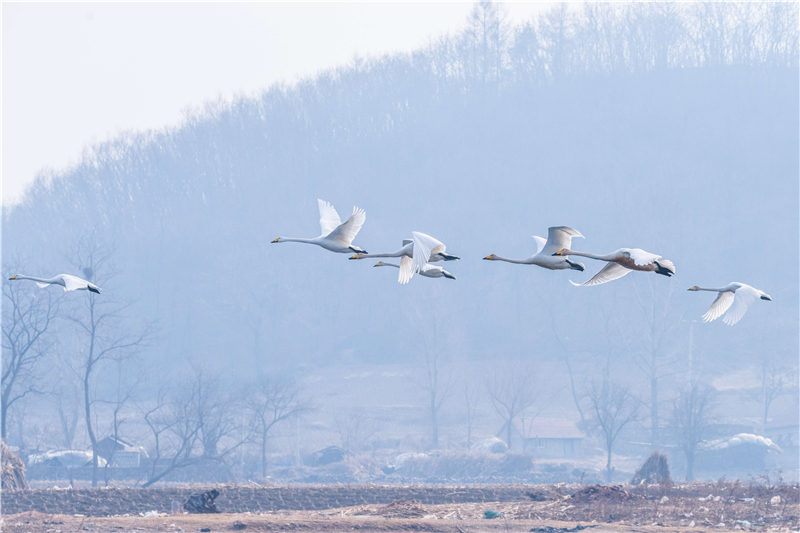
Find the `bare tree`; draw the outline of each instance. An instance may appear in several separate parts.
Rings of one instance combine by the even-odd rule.
[[[362,449],[366,446],[367,442],[378,430],[378,426],[373,419],[366,416],[361,412],[356,411],[341,415],[336,417],[334,421],[340,438],[341,445],[347,454],[351,454]]]
[[[534,404],[537,398],[538,387],[535,382],[533,369],[521,362],[510,364],[505,368],[496,371],[486,382],[487,391],[493,406],[504,422],[506,431],[506,443],[511,450],[512,446],[513,423],[523,412]]]
[[[252,433],[257,436],[261,454],[262,476],[267,477],[267,447],[270,431],[277,425],[311,409],[310,401],[303,397],[303,390],[294,379],[283,377],[273,377],[262,375],[252,382],[249,387],[249,392],[246,402],[247,406],[254,414],[256,423]]]
[[[475,387],[471,387],[469,382],[465,379],[464,393],[467,421],[467,450],[470,451],[472,443],[472,433],[474,421],[475,418],[480,397],[479,389]]]
[[[158,392],[154,403],[141,405],[140,410],[154,440],[153,450],[148,478],[142,487],[147,487],[163,479],[174,471],[201,463],[224,464],[228,457],[250,439],[253,429],[234,422],[239,418],[233,415],[232,407],[237,405],[235,399],[226,393],[218,376],[210,376],[208,371],[197,365],[191,365],[191,380],[178,388],[168,385],[174,381],[166,378]]]
[[[614,443],[622,430],[625,426],[637,419],[640,402],[630,393],[628,388],[604,379],[600,384],[593,382],[587,396],[591,416],[590,423],[602,433],[607,454],[606,475],[607,481],[611,482],[613,473],[612,462],[612,452]]]
[[[9,409],[27,395],[44,391],[42,376],[44,369],[41,363],[51,344],[46,335],[51,328],[59,310],[60,298],[49,291],[35,288],[26,283],[3,281],[2,351],[2,375],[0,383],[0,435],[4,440],[7,436],[7,418]],[[3,277],[7,278],[11,271],[20,268],[20,262],[16,261],[11,265],[6,265],[3,269]]]
[[[76,328],[77,344],[82,357],[80,366],[83,395],[84,420],[93,452],[92,467],[92,486],[97,487],[99,469],[96,427],[93,412],[94,405],[99,399],[96,395],[95,379],[106,363],[131,358],[144,346],[151,332],[148,325],[132,331],[124,313],[132,304],[115,298],[107,292],[103,294],[86,293],[80,296],[67,318]],[[114,276],[114,270],[111,263],[114,252],[113,247],[99,243],[94,232],[78,241],[74,255],[78,267],[83,270],[83,276],[102,287],[108,287]]]
[[[686,475],[687,482],[694,480],[694,470],[695,452],[699,443],[703,441],[708,435],[709,428],[712,422],[711,411],[713,409],[716,392],[712,387],[698,383],[693,383],[687,388],[681,391],[673,403],[670,421],[670,427],[676,442],[683,452],[687,460]]]

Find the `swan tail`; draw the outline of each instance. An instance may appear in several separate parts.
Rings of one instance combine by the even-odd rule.
[[[670,277],[676,273],[675,265],[669,260],[661,259],[654,262],[658,270],[655,273],[660,274]]]
[[[41,288],[45,288],[49,286],[49,284],[47,283],[36,282],[36,285]]]
[[[572,284],[572,285],[577,287],[582,286],[584,285],[582,284],[576,283],[571,280],[568,281]]]

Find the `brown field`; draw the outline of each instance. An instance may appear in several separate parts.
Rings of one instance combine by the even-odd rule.
[[[485,531],[528,531],[540,529],[540,533],[563,533],[579,524],[598,533],[602,531],[734,531],[793,532],[800,527],[799,487],[785,485],[774,487],[733,483],[709,483],[683,486],[653,487],[624,487],[616,491],[600,490],[580,497],[575,494],[581,487],[563,486],[531,486],[526,491],[545,501],[535,501],[526,496],[524,500],[495,502],[485,501],[427,504],[414,500],[397,500],[393,502],[308,510],[278,510],[255,513],[245,512],[210,515],[166,514],[148,517],[125,515],[99,516],[77,516],[70,514],[52,514],[30,511],[3,516],[2,531],[12,533],[61,533],[91,531],[153,532],[158,531],[196,532],[206,529],[215,532],[242,531],[419,531],[463,533]],[[363,494],[364,499],[370,499],[369,493],[383,488],[364,486],[350,488]],[[502,513],[502,517],[491,519],[483,518],[486,510]],[[307,490],[325,491],[325,487],[314,487]],[[452,490],[438,487],[431,491]],[[334,492],[342,487],[329,487]]]

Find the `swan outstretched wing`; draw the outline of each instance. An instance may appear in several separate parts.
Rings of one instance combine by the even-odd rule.
[[[320,218],[321,235],[326,236],[333,232],[336,228],[342,224],[339,215],[333,206],[329,203],[320,199],[318,199]]]
[[[723,318],[723,322],[731,326],[737,323],[744,316],[748,309],[752,304],[760,299],[760,294],[756,289],[748,285],[743,285],[735,291],[732,305]]]
[[[64,287],[64,291],[71,291],[83,289],[87,288],[89,286],[89,282],[75,276],[64,274],[59,276],[65,283]]]
[[[643,250],[639,249],[629,249],[622,252],[627,255],[634,261],[634,263],[638,266],[650,265],[655,261],[661,258],[661,256],[647,252]]]
[[[417,232],[412,232],[414,244],[413,249],[412,268],[414,272],[419,272],[428,262],[432,254],[445,252],[446,246],[435,238],[425,234]]]
[[[710,322],[720,317],[730,307],[734,300],[734,291],[720,291],[717,296],[717,297],[712,303],[708,311],[702,317],[705,322]]]
[[[366,214],[364,210],[356,207],[354,207],[352,215],[342,224],[337,227],[327,235],[328,238],[342,242],[347,246],[349,246],[360,230],[366,218]]]
[[[540,250],[545,256],[549,256],[563,249],[569,249],[571,246],[571,241],[573,237],[577,237],[584,238],[582,234],[573,228],[565,226],[549,227],[548,230],[548,238],[542,250]]]
[[[535,255],[540,253],[545,246],[547,241],[543,238],[538,236],[532,236],[535,241],[537,245],[537,249]]]
[[[412,258],[404,255],[401,259],[399,275],[398,280],[399,283],[404,284],[408,283],[414,275],[412,264]]]
[[[574,283],[570,279],[570,283],[576,286],[592,286],[601,284],[615,280],[625,276],[632,271],[617,263],[609,262],[589,280],[581,284]]]

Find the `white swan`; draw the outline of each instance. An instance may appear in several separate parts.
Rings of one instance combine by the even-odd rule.
[[[622,248],[606,255],[599,255],[563,249],[552,255],[561,256],[575,255],[608,262],[599,272],[589,280],[581,284],[569,282],[576,286],[590,286],[597,285],[621,278],[634,270],[639,271],[653,272],[670,277],[675,274],[675,266],[671,261],[664,259],[657,255],[638,249]]]
[[[360,230],[366,219],[365,211],[355,206],[352,214],[343,224],[338,214],[332,205],[325,201],[318,199],[320,218],[321,236],[312,239],[278,237],[271,243],[290,242],[298,242],[318,245],[330,251],[338,253],[367,253],[358,246],[352,246],[352,242]]]
[[[428,264],[426,264],[424,268],[418,273],[422,276],[432,278],[439,278],[444,277],[444,278],[456,280],[456,277],[441,267]],[[386,266],[400,268],[400,265],[392,263],[380,261],[373,266],[376,267],[381,267]]]
[[[550,270],[571,269],[581,271],[585,271],[585,266],[580,263],[571,261],[565,257],[555,257],[553,253],[563,249],[568,249],[571,245],[571,241],[573,237],[585,238],[580,232],[570,227],[564,226],[548,227],[548,238],[546,241],[542,237],[532,236],[537,245],[537,250],[536,254],[526,259],[521,260],[509,259],[493,254],[484,258],[484,260],[498,261],[502,261],[519,264],[533,264]]]
[[[402,284],[408,283],[415,273],[420,272],[425,265],[431,262],[459,260],[459,257],[446,253],[446,246],[431,236],[418,232],[412,232],[412,240],[403,240],[403,247],[395,252],[378,254],[358,253],[349,259],[379,258],[388,257],[400,257],[401,261],[398,282]]]
[[[8,280],[30,280],[35,281],[40,288],[44,288],[50,285],[61,285],[64,291],[85,290],[95,293],[100,294],[100,288],[90,282],[74,276],[66,274],[61,274],[49,279],[38,278],[22,275],[15,275]]]
[[[733,282],[721,288],[703,288],[696,286],[691,287],[688,291],[713,291],[719,293],[707,312],[702,318],[706,323],[716,319],[724,313],[723,322],[731,326],[739,322],[751,305],[760,298],[761,300],[772,301],[771,297],[763,291],[756,289],[749,285],[737,282]]]

